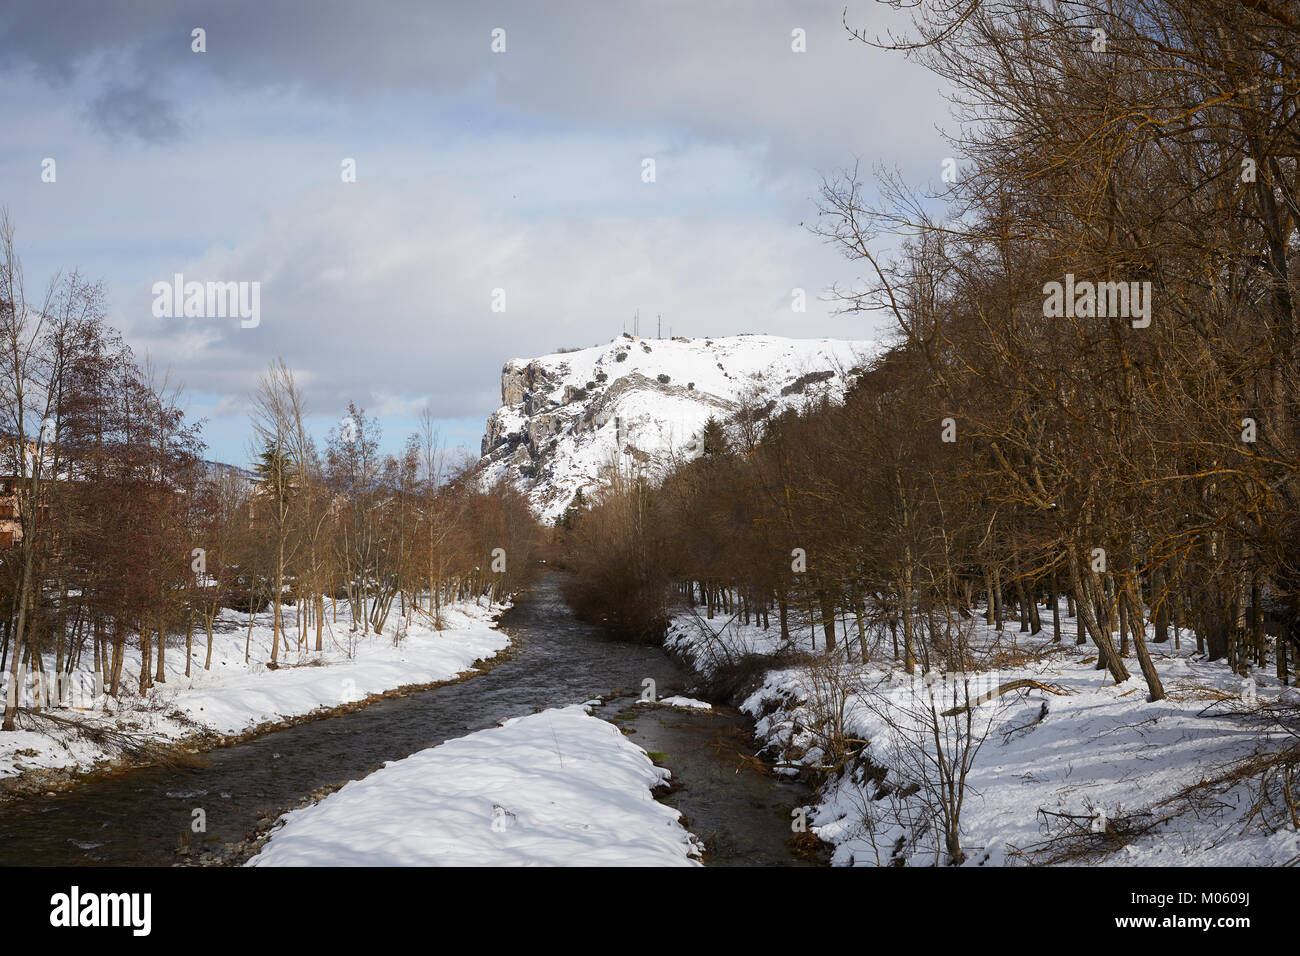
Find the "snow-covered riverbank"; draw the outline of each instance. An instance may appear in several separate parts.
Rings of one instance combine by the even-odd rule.
[[[980,704],[973,713],[973,736],[983,741],[972,756],[960,821],[967,866],[1064,861],[1118,865],[1278,865],[1300,858],[1300,836],[1284,808],[1257,803],[1258,787],[1249,775],[1190,795],[1185,788],[1215,779],[1261,750],[1276,750],[1295,741],[1277,721],[1283,709],[1300,707],[1300,694],[1259,671],[1249,680],[1233,674],[1223,661],[1207,662],[1194,653],[1194,639],[1184,631],[1180,650],[1173,643],[1149,644],[1168,697],[1150,704],[1140,673],[1118,687],[1096,664],[1096,648],[1074,644],[1072,619],[1062,644],[1052,644],[1050,630],[1035,636],[1016,633],[1014,621],[1000,634],[980,621],[968,622],[970,642],[990,663],[963,676],[975,696],[1019,679],[1039,682]],[[755,718],[760,739],[792,769],[841,767],[830,772],[807,821],[819,837],[836,846],[834,862],[841,865],[932,864],[942,856],[933,786],[937,751],[923,719],[930,693],[966,696],[960,680],[928,685],[891,667],[888,635],[875,652],[881,661],[862,665],[855,633],[850,660],[804,659],[768,670],[741,707]],[[666,643],[709,675],[749,654],[810,651],[808,629],[783,648],[778,629],[700,619],[684,611],[674,619]],[[950,759],[962,746],[950,738],[944,746]],[[1029,853],[1051,838],[1049,853]],[[848,737],[848,759],[835,743]]]
[[[48,711],[58,722],[30,713],[19,713],[20,731],[0,735],[0,780],[35,770],[84,769],[119,756],[111,740],[95,739],[62,722],[71,720],[85,727],[128,736],[132,743],[169,744],[195,734],[237,735],[265,725],[361,701],[374,694],[452,679],[504,650],[510,639],[492,622],[506,607],[470,602],[442,609],[443,630],[435,630],[429,618],[417,613],[396,643],[397,614],[383,635],[351,633],[345,604],[340,604],[337,623],[330,617],[320,651],[297,649],[296,635],[290,626],[288,652],[281,646],[280,667],[270,671],[271,612],[256,616],[250,635],[246,615],[225,611],[214,639],[211,669],[205,671],[206,634],[195,634],[190,677],[186,677],[184,640],[170,639],[166,657],[166,682],[157,684],[142,697],[137,691],[140,662],[139,648],[127,649],[123,670],[123,693],[120,701],[93,696],[93,683],[81,680],[72,685],[71,706]],[[305,646],[315,647],[313,629]]]
[[[644,750],[623,736],[614,725],[590,715],[586,705],[575,705],[508,720],[500,727],[479,731],[390,763],[364,779],[350,783],[313,806],[289,813],[249,866],[353,865],[559,865],[670,866],[693,865],[698,849],[693,837],[680,825],[678,811],[656,801],[651,791],[667,781],[669,772],[654,765]]]

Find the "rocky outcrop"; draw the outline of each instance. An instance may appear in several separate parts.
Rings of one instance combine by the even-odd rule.
[[[873,343],[783,339],[767,336],[739,336],[715,339],[637,339],[625,334],[607,345],[504,363],[501,378],[501,405],[487,420],[477,473],[483,487],[504,479],[526,493],[542,520],[550,521],[563,512],[579,488],[595,493],[602,469],[616,462],[653,471],[681,457],[699,453],[698,432],[709,418],[725,420],[738,413],[762,418],[802,403],[841,394],[861,351],[874,351]]]
[[[557,413],[539,415],[529,420],[526,429],[526,439],[529,445],[535,450],[541,448],[548,438],[561,432],[566,424],[567,416]]]

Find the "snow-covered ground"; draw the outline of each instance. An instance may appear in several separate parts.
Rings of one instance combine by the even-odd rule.
[[[195,633],[190,678],[185,676],[185,647],[173,637],[165,653],[166,683],[157,684],[142,698],[137,691],[141,656],[137,647],[126,650],[120,701],[97,696],[91,679],[71,683],[71,702],[74,706],[49,711],[57,717],[132,735],[133,741],[168,742],[204,730],[229,736],[264,724],[365,699],[370,694],[453,678],[503,650],[510,641],[490,620],[506,608],[502,605],[488,606],[485,599],[481,606],[469,602],[442,609],[443,630],[435,630],[427,616],[416,613],[407,629],[394,607],[383,635],[350,633],[347,603],[340,602],[336,623],[328,606],[322,653],[297,649],[292,608],[287,607],[290,651],[281,646],[280,667],[269,671],[272,632],[270,611],[255,617],[246,665],[247,615],[223,610],[220,631],[214,635],[212,668],[205,671],[206,633]],[[19,714],[20,732],[0,734],[0,779],[38,768],[87,768],[117,753],[36,715]],[[314,627],[307,636],[307,647],[315,647]],[[24,701],[29,702],[30,686],[24,690]]]
[[[1300,707],[1300,693],[1258,670],[1249,681],[1232,673],[1223,661],[1207,662],[1196,655],[1194,638],[1184,630],[1181,645],[1148,643],[1168,697],[1151,704],[1135,658],[1127,661],[1132,678],[1118,687],[1096,664],[1095,646],[1074,644],[1074,621],[1070,618],[1061,644],[1050,643],[1051,629],[1035,636],[1017,633],[1014,620],[1001,635],[980,620],[969,623],[971,643],[999,662],[992,668],[929,684],[891,667],[888,635],[878,651],[880,663],[860,664],[855,633],[850,658],[769,670],[742,708],[756,718],[759,737],[794,767],[833,767],[842,757],[831,744],[834,730],[865,743],[866,762],[849,759],[847,773],[832,772],[807,820],[818,836],[834,845],[838,865],[934,864],[939,845],[925,790],[904,796],[905,784],[936,775],[929,763],[937,753],[928,728],[918,723],[933,692],[948,707],[964,701],[968,684],[973,698],[1010,681],[1027,678],[1061,691],[1017,690],[979,705],[971,725],[983,742],[973,756],[960,823],[967,865],[1012,865],[1032,858],[1024,854],[1053,836],[1056,848],[1111,845],[1115,851],[1057,860],[1108,865],[1278,865],[1300,859],[1300,835],[1285,809],[1275,805],[1254,816],[1256,786],[1251,780],[1221,785],[1194,802],[1176,796],[1188,786],[1216,777],[1258,751],[1271,751],[1296,742],[1269,714],[1279,706]],[[675,618],[667,643],[692,659],[706,673],[746,653],[779,651],[778,630],[700,619],[684,611]],[[790,650],[808,651],[808,628],[803,627]],[[701,622],[717,630],[714,636],[703,634]],[[949,758],[961,748],[945,745]]]
[[[651,791],[669,776],[613,725],[590,715],[587,705],[572,705],[506,721],[501,727],[479,731],[390,763],[363,779],[351,782],[313,806],[288,813],[261,852],[248,863],[253,866],[353,865],[408,866],[571,865],[668,866],[694,865],[698,844],[679,822],[679,812],[654,800]]]
[[[773,414],[827,396],[838,401],[856,370],[880,350],[876,342],[827,339],[793,339],[764,335],[744,335],[714,338],[617,338],[608,344],[529,359],[512,359],[502,370],[502,406],[488,419],[480,477],[485,486],[506,477],[527,494],[539,518],[548,523],[563,512],[579,488],[594,492],[602,467],[630,455],[651,471],[662,470],[674,456],[690,457],[699,452],[697,437],[708,418],[726,419],[745,405]]]

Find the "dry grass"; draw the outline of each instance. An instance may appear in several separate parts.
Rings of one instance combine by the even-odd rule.
[[[1233,836],[1253,832],[1267,834],[1283,829],[1300,829],[1300,707],[1290,703],[1259,706],[1244,704],[1238,696],[1217,694],[1202,715],[1213,709],[1215,716],[1231,716],[1245,721],[1269,723],[1296,739],[1275,750],[1259,750],[1244,758],[1229,763],[1217,772],[1137,811],[1124,814],[1117,809],[1100,828],[1095,827],[1096,814],[1076,815],[1039,809],[1049,836],[1028,848],[1016,850],[1010,855],[1033,865],[1094,862],[1186,815],[1221,819],[1230,813],[1238,817],[1231,826],[1224,826],[1211,847]],[[1249,795],[1245,805],[1229,794],[1236,789]],[[1218,702],[1234,705],[1230,710],[1215,707]],[[1300,862],[1299,856],[1287,864]]]
[[[1038,814],[1051,835],[1043,841],[1023,849],[1017,848],[1008,853],[1009,858],[1032,865],[1087,864],[1118,851],[1179,815],[1176,811],[1161,815],[1146,810],[1123,814],[1118,807],[1115,815],[1106,817],[1099,827],[1097,813],[1071,814],[1039,809]]]

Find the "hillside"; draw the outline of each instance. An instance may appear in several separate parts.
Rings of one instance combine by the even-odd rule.
[[[564,511],[579,488],[592,490],[601,468],[621,456],[630,456],[655,470],[674,456],[698,454],[697,434],[710,417],[725,418],[747,405],[769,415],[826,396],[839,397],[852,376],[877,349],[873,342],[824,339],[792,339],[761,335],[703,338],[646,339],[624,335],[602,346],[506,362],[502,372],[502,406],[489,417],[481,447],[480,480],[488,485],[504,477],[526,493],[541,520],[551,522]]]

